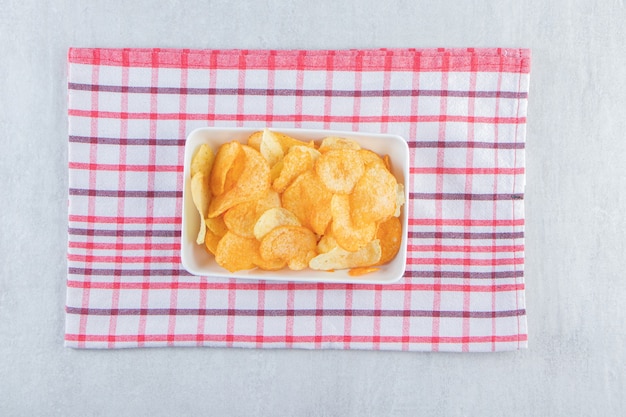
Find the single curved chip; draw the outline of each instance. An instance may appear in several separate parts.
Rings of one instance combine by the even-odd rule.
[[[403,184],[398,182],[396,190],[396,200],[395,211],[393,215],[398,218],[401,214],[401,212],[402,206],[406,203],[405,194],[405,189]]]
[[[362,147],[355,141],[351,139],[333,136],[330,136],[323,139],[318,150],[323,153],[329,150],[334,149],[347,149],[358,150]]]
[[[272,230],[263,237],[260,244],[260,254],[263,259],[268,260],[283,260],[287,262],[287,266],[293,270],[300,270],[304,269],[308,266],[309,262],[316,254],[317,239],[314,233],[309,229],[299,226],[280,226]]]
[[[232,181],[237,178],[243,168],[243,160],[245,160],[245,155],[243,151],[242,146],[238,141],[231,141],[220,146],[216,155],[211,172],[210,183],[210,188],[213,195],[218,196],[225,192],[224,191],[232,186]]]
[[[260,152],[260,146],[262,139],[263,135],[263,131],[257,131],[248,137],[247,141],[247,145],[251,147]]]
[[[398,217],[390,217],[389,219],[378,224],[376,235],[376,239],[380,240],[381,250],[381,257],[377,264],[378,265],[384,264],[395,258],[400,248],[402,241],[402,225]]]
[[[272,190],[267,190],[266,196],[257,200],[251,200],[236,205],[227,210],[224,214],[224,222],[228,229],[241,236],[251,238],[255,237],[254,232],[254,228],[257,221],[265,211],[271,208],[280,207],[280,198],[279,194]]]
[[[386,219],[394,214],[396,208],[397,192],[397,182],[395,178],[385,167],[378,165],[371,165],[357,182],[352,193],[349,197],[350,199],[351,215],[355,225],[361,227],[371,223],[381,221]]]
[[[324,234],[331,220],[332,216],[330,208],[330,203],[333,195],[323,184],[314,171],[309,170],[297,177],[281,196],[282,206],[293,213],[300,221],[303,226],[310,228],[318,235]]]
[[[271,167],[270,172],[270,182],[272,185],[279,176],[280,176],[284,166],[284,157]]]
[[[258,252],[253,259],[253,263],[260,269],[264,270],[273,271],[279,270],[284,268],[287,266],[287,262],[282,259],[275,259],[267,260],[261,257]]]
[[[238,204],[260,198],[265,195],[270,186],[270,170],[268,164],[258,151],[246,145],[240,145],[245,157],[241,161],[241,173],[236,179],[232,187],[221,194],[214,197],[209,206],[209,217],[216,217],[230,208]],[[214,169],[217,164],[217,157]]]
[[[305,171],[313,169],[316,160],[319,158],[320,154],[317,150],[304,146],[293,146],[285,156],[282,161],[282,165],[279,176],[273,181],[272,186],[275,191],[282,193],[293,181],[296,178]]]
[[[385,154],[383,158],[383,160],[387,169],[387,170],[391,171],[391,162],[390,158],[388,154]]]
[[[246,238],[229,231],[220,240],[216,247],[215,260],[220,266],[231,272],[235,272],[241,270],[253,269],[255,265],[253,261],[259,248],[259,242],[253,238]]]
[[[265,129],[263,132],[262,139],[260,145],[260,153],[265,159],[268,163],[271,168],[284,157],[284,152],[281,144],[275,134],[268,129]]]
[[[376,231],[376,222],[368,223],[360,227],[355,226],[351,216],[349,195],[334,194],[332,198],[331,203],[332,220],[331,225],[331,231],[338,244],[347,251],[357,251],[374,239]]]
[[[193,177],[196,173],[201,172],[204,174],[207,179],[210,177],[211,170],[215,159],[215,155],[211,147],[207,144],[201,144],[198,148],[192,158],[190,168],[190,176]]]
[[[372,165],[380,165],[386,167],[383,159],[379,155],[372,151],[367,149],[362,149],[358,151],[363,161],[364,165],[366,169]]]
[[[209,229],[208,230],[207,228],[204,242],[206,250],[210,253],[210,254],[215,255],[217,251],[217,246],[220,240],[221,240],[221,236],[219,236],[215,234]]]
[[[317,161],[315,165],[315,170],[322,182],[331,192],[339,194],[347,194],[351,193],[355,185],[364,172],[364,164],[359,152],[352,149],[332,149],[324,153]]]
[[[276,208],[271,208],[262,213],[254,226],[253,233],[256,238],[260,240],[268,233],[275,228],[282,226],[300,226],[301,224],[297,217],[293,213],[286,209],[281,207],[274,207]]]
[[[380,243],[377,239],[372,241],[357,251],[352,252],[346,250],[339,246],[334,248],[328,252],[318,255],[309,261],[309,268],[317,270],[327,270],[344,269],[360,267],[366,267],[371,266],[378,262],[381,256],[381,248]]]
[[[303,146],[307,147],[314,148],[314,142],[312,141],[307,142],[299,140],[285,134],[278,132],[273,131],[272,133],[276,138],[281,145],[282,149],[285,154],[289,151],[289,149],[295,146]]]
[[[197,244],[202,244],[205,239],[206,227],[205,218],[208,213],[211,198],[208,184],[208,180],[203,172],[199,171],[191,178],[190,187],[192,199],[195,206],[200,216],[200,226],[196,241]]]
[[[208,230],[217,236],[221,237],[229,230],[225,223],[223,214],[216,217],[208,217],[205,219]]]
[[[317,248],[318,253],[326,253],[339,246],[335,239],[334,238],[329,232],[321,237],[318,243]]]

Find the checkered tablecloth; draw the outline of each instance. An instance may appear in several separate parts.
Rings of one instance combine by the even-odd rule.
[[[330,51],[118,49],[71,48],[68,55],[69,175],[69,229],[65,345],[78,348],[105,348],[175,346],[442,351],[499,351],[526,348],[527,338],[524,286],[524,146],[531,52],[525,49],[398,49]],[[410,148],[411,172],[407,272],[402,280],[390,286],[269,282],[192,276],[181,267],[180,256],[184,142],[189,132],[201,126],[298,127],[399,134],[407,139]]]

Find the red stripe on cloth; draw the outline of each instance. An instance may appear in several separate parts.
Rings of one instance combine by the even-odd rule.
[[[296,58],[296,80],[295,84],[296,88],[296,92],[301,94],[296,94],[295,106],[294,111],[294,126],[297,128],[302,128],[303,102],[303,96],[301,93],[304,89],[304,66],[303,62],[305,53],[303,51],[299,51]]]
[[[206,319],[204,315],[198,316],[198,321],[196,329],[196,345],[201,347],[203,341],[201,335],[205,333],[205,325]],[[202,290],[199,294],[199,304],[198,306],[199,310],[205,310],[207,307],[207,292]],[[200,277],[200,286],[207,286],[207,277]],[[180,286],[177,287],[180,288]]]
[[[407,248],[411,252],[432,252],[433,250],[443,252],[483,253],[489,253],[496,252],[494,253],[513,252],[520,252],[524,250],[524,245],[502,245],[480,246],[475,246],[467,240],[464,245],[413,245],[409,244]],[[469,231],[465,233],[469,235]]]
[[[392,51],[388,51],[385,57],[383,73],[383,91],[390,91],[391,89],[392,56]],[[389,128],[389,124],[387,120],[390,118],[390,99],[389,95],[383,95],[382,106],[381,112],[383,121],[381,124],[380,131],[383,133],[387,133]]]
[[[144,264],[148,262],[152,264],[170,263],[171,264],[177,263],[181,260],[179,255],[173,256],[148,256],[144,255],[140,256],[125,256],[116,253],[114,256],[81,255],[75,254],[68,255],[69,261],[92,263],[109,263],[114,264],[116,270],[121,270],[121,263],[128,264]],[[122,251],[123,249],[121,244],[115,247],[116,251]]]
[[[325,88],[327,92],[333,89],[334,60],[335,52],[333,51],[327,55],[326,59]],[[332,98],[330,95],[326,95],[324,102],[324,107],[322,119],[324,124],[324,129],[328,129],[330,128],[332,109]],[[303,115],[303,120],[309,120],[309,118]],[[353,120],[352,123],[356,123]]]
[[[228,294],[228,314],[226,328],[227,335],[226,342],[226,347],[232,347],[235,339],[235,318],[236,318],[234,313],[236,308],[236,290],[237,288],[235,279],[229,279],[228,282],[227,292]]]
[[[344,334],[347,336],[344,341],[344,349],[351,349],[351,339],[350,335],[353,333],[352,324],[352,314],[346,314],[344,318]],[[353,308],[353,300],[354,294],[352,286],[348,285],[345,291],[345,310],[350,312]]]
[[[96,50],[93,55],[94,63],[94,67],[92,68],[91,79],[92,84],[99,84],[99,66],[100,52]],[[81,304],[83,308],[88,307],[90,299],[90,289],[87,287],[83,289]],[[89,162],[92,163],[97,160],[97,145],[91,144],[89,148]],[[82,336],[86,334],[87,328],[87,317],[80,316],[79,333]],[[98,107],[98,94],[94,91],[91,95],[91,111],[97,111]],[[92,119],[90,123],[90,132],[92,136],[97,136],[98,132],[98,119]],[[96,171],[89,171],[89,184],[91,189],[95,188],[97,181]],[[87,211],[89,216],[93,216],[95,212],[95,202],[94,198],[89,198]],[[83,337],[79,342],[79,347],[85,347],[85,341]],[[93,242],[93,239],[88,237],[88,243]],[[88,268],[92,265],[88,263],[84,266]]]
[[[82,288],[86,286],[93,289],[112,289],[116,288],[134,290],[145,288],[153,290],[170,290],[174,285],[170,282],[153,282],[147,283],[126,281],[117,283],[111,282],[88,282],[69,279],[66,285],[71,288]],[[231,284],[220,282],[211,282],[203,280],[197,282],[180,282],[175,286],[180,290],[200,290],[205,291],[209,290],[222,291],[233,288]],[[464,284],[444,284],[438,286],[442,291],[451,292],[460,292],[464,291],[477,292],[487,292],[491,293],[494,289],[491,284],[487,285],[472,284],[468,287]],[[412,283],[408,281],[405,283],[385,286],[385,291],[397,292],[434,291],[434,284]],[[293,293],[297,290],[308,290],[315,289],[315,284],[307,284],[303,285],[291,282],[279,284],[273,284],[267,287],[268,290],[289,291]],[[496,292],[507,292],[523,290],[525,284],[505,284],[495,286]],[[235,286],[236,290],[258,291],[258,284],[241,283]],[[293,302],[288,295],[287,300],[287,311],[293,311],[294,307]],[[347,283],[344,288],[351,291],[353,298],[356,286]]]
[[[243,54],[239,56],[239,62],[237,67],[238,73],[238,89],[245,89],[246,85],[246,74],[247,62]],[[243,115],[244,113],[244,94],[237,95],[237,114],[233,116],[237,127],[242,127],[244,119]],[[267,123],[269,123],[267,113],[265,113],[263,119]],[[223,118],[215,115],[216,121]]]
[[[432,307],[434,311],[439,311],[441,303],[441,295],[439,289],[441,282],[441,270],[442,260],[440,251],[435,250],[435,258],[429,261],[421,259],[407,259],[407,264],[418,264],[429,263],[434,265],[435,283],[435,289],[433,293],[433,302]],[[441,172],[444,166],[445,156],[445,148],[441,147],[437,149],[436,164],[438,174],[436,176],[436,193],[439,195],[443,194],[443,182],[444,178]],[[447,89],[448,85],[449,57],[444,52],[441,70],[441,90]],[[446,125],[445,121],[440,119],[438,129],[438,138],[439,142],[445,142],[446,136]],[[443,206],[441,198],[435,201],[435,219],[443,219]],[[438,317],[434,317],[432,323],[432,333],[437,340],[440,330],[440,322]],[[447,99],[445,96],[440,98],[439,111],[440,116],[447,114]],[[436,225],[436,232],[435,245],[440,247],[442,243],[439,236],[442,231],[441,225]],[[437,342],[432,341],[432,351],[438,351],[439,347]]]
[[[100,215],[88,216],[69,214],[69,222],[99,223],[108,224],[176,224],[180,224],[182,217],[163,217],[155,216],[150,218],[133,216],[124,216],[123,211],[119,210],[117,216],[104,216]]]
[[[294,315],[293,313],[295,309],[295,284],[292,282],[286,284],[287,297],[286,306],[287,310],[292,314],[288,314],[286,318],[286,327],[285,332],[286,338],[286,348],[293,348],[294,322]]]
[[[503,167],[494,168],[492,167],[465,167],[461,168],[453,167],[410,167],[410,174],[423,175],[431,174],[434,175],[440,174],[453,175],[512,175],[512,176],[524,174],[525,172],[524,168],[514,167],[515,168]],[[468,190],[466,187],[466,193],[471,193],[471,186]],[[469,126],[474,126],[470,122]],[[468,153],[471,148],[468,148]]]
[[[492,337],[496,335],[497,328],[497,323],[495,318],[492,318],[492,331],[491,350],[495,352],[495,339]],[[494,155],[493,166],[498,170],[499,164],[499,150],[496,146],[494,150]],[[493,221],[499,217],[497,212],[498,206],[495,200],[492,205]],[[497,144],[499,140],[499,126],[494,123],[494,140]],[[495,291],[492,291],[492,295],[491,299],[492,309],[496,309],[496,303],[497,299]],[[500,106],[500,102],[499,98],[496,98],[495,107],[495,115],[499,114]],[[498,73],[497,85],[497,89],[500,89],[502,84],[502,78],[500,70]],[[498,192],[498,182],[494,180],[493,187],[493,192],[495,196]],[[492,272],[495,272],[496,265],[493,263]],[[492,286],[495,286],[495,279],[492,279]],[[492,231],[495,232],[495,225]],[[500,61],[500,66],[502,66],[502,61]],[[491,244],[495,246],[495,241]]]
[[[408,337],[407,343],[432,344],[448,344],[457,345],[464,342],[472,344],[487,344],[493,340],[497,343],[515,342],[519,340],[523,342],[527,341],[527,335],[514,335],[478,336],[472,336],[468,338],[458,337],[446,337],[412,336]],[[145,335],[135,335],[131,334],[110,336],[104,335],[80,335],[69,333],[64,337],[66,341],[108,342],[112,338],[118,343],[127,343],[138,344],[148,342],[168,342],[168,335],[163,334]],[[228,334],[204,334],[200,335],[190,334],[177,334],[174,338],[174,342],[198,342],[199,337],[210,346],[228,346],[233,343],[256,343],[260,339],[255,335],[242,335],[232,336]],[[318,337],[308,336],[291,336],[291,343],[309,345],[316,342],[325,343],[336,343],[342,340],[344,336],[329,335]],[[285,342],[285,336],[265,336],[262,340],[264,346],[273,345],[280,348]],[[353,343],[373,344],[374,336],[355,335],[351,337]],[[402,343],[402,337],[396,336],[380,336],[380,344],[395,344]]]
[[[472,194],[473,186],[473,175],[477,175],[477,170],[473,167],[474,163],[474,147],[468,147],[466,153],[465,168],[461,174],[465,175],[465,194]],[[470,76],[470,90],[476,90],[476,80],[477,74],[475,55],[471,57],[472,66]],[[463,282],[464,288],[469,288],[470,284],[470,264],[467,257],[463,269],[465,277]],[[462,334],[465,341],[470,337],[470,317],[464,317],[462,327],[463,327]],[[463,311],[471,311],[471,291],[464,291],[463,296]],[[475,139],[475,127],[473,123],[469,123],[467,127],[467,141],[472,144]],[[472,200],[466,199],[464,206],[464,218],[472,218]],[[475,97],[469,97],[468,102],[468,114],[470,118],[474,117],[475,111]],[[473,250],[470,239],[465,239],[465,247],[469,247],[466,253]],[[464,342],[462,346],[462,351],[465,352],[469,351],[469,344]],[[463,233],[467,236],[471,233],[471,229],[466,226]]]
[[[318,349],[322,347],[323,337],[323,316],[321,313],[324,308],[324,287],[321,283],[316,286],[316,304],[315,327],[314,346]]]
[[[436,256],[433,258],[413,258],[409,256],[407,259],[407,264],[414,265],[431,265],[435,267],[435,277],[441,265],[459,265],[482,266],[497,266],[523,264],[523,260],[517,257],[511,258],[474,259],[462,258],[454,258],[442,257],[440,252],[435,251]]]
[[[491,227],[497,227],[501,226],[505,227],[510,226],[524,226],[524,219],[493,219],[489,220],[477,219],[446,219],[438,218],[434,219],[426,218],[411,218],[409,221],[409,225],[416,226],[463,226],[478,227],[482,226]]]
[[[518,340],[517,344],[519,349],[521,346],[521,339],[526,336],[523,331],[521,327],[522,324],[520,319],[518,317],[517,322],[517,328]],[[516,203],[514,200],[511,205],[511,218],[516,219]],[[520,138],[519,134],[520,134],[519,128],[520,127],[516,126],[514,136],[516,144]],[[519,297],[525,295],[521,291],[516,294],[515,300],[516,304],[516,308],[519,308]],[[521,263],[515,262],[513,266],[514,275],[517,271],[518,264],[523,264],[524,259],[520,257]],[[514,155],[514,166],[518,166],[518,152],[516,151]],[[520,76],[518,76],[518,83],[517,87],[518,93],[521,89],[522,81]],[[517,105],[516,113],[518,117],[519,115],[521,105],[518,100]],[[513,189],[516,190],[516,183],[517,177],[513,177]],[[516,283],[518,282],[519,278],[516,277]]]
[[[380,124],[387,123],[422,123],[451,122],[493,124],[526,124],[526,117],[474,117],[455,115],[397,115],[349,116],[341,116],[306,114],[296,115],[289,114],[285,115],[271,115],[271,121],[285,123],[289,122],[293,123],[297,121],[304,122],[320,122],[328,124],[335,123],[376,123]],[[67,111],[70,116],[89,118],[112,119],[151,120],[172,120],[177,121],[181,117],[181,113],[162,112],[158,113],[142,112],[123,112],[71,109]],[[218,120],[226,122],[236,122],[241,124],[244,116],[243,108],[238,108],[236,114],[228,113],[185,113],[184,117],[191,121],[209,121]],[[247,122],[257,122],[265,124],[270,122],[270,116],[259,113],[250,114],[246,112],[245,117]],[[331,108],[331,97],[327,95],[324,109]]]
[[[420,58],[419,72],[440,71],[446,59],[448,71],[471,71],[473,64],[480,72],[515,72],[528,73],[530,69],[530,51],[523,49],[488,48],[478,49],[409,49],[339,50],[306,51],[302,50],[256,50],[252,51],[240,50],[190,50],[185,53],[187,61],[186,67],[191,69],[212,67],[222,69],[237,69],[242,67],[241,57],[244,57],[245,66],[250,69],[264,69],[270,66],[269,60],[272,54],[280,54],[280,59],[275,61],[274,70],[304,69],[313,71],[317,70],[328,71],[330,67],[337,71],[356,71],[353,58],[359,53],[363,55],[362,71],[382,71],[385,67],[394,71],[406,71],[411,68],[417,54]],[[148,67],[177,68],[181,67],[183,58],[180,50],[158,49],[131,49],[129,56],[129,64],[135,67]],[[68,61],[75,64],[117,66],[122,65],[122,49],[70,48],[68,52]],[[329,56],[333,56],[331,67],[325,59]],[[393,55],[391,62],[386,62],[388,52]],[[472,63],[471,56],[476,56],[476,62]]]

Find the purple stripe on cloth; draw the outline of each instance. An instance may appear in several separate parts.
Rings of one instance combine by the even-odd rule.
[[[72,143],[99,144],[112,145],[120,145],[125,146],[130,145],[139,146],[150,145],[154,144],[154,140],[146,138],[117,138],[97,137],[75,136],[69,136],[69,141]],[[158,146],[184,146],[185,142],[185,139],[157,139]]]
[[[180,229],[176,228],[171,230],[112,230],[92,229],[72,228],[68,228],[69,235],[78,236],[88,236],[111,237],[178,237],[180,234]]]
[[[182,198],[182,191],[156,191],[126,190],[97,190],[85,189],[69,188],[69,195],[85,196],[94,197],[94,196],[101,197],[128,198],[126,197],[145,198]]]
[[[501,279],[518,278],[523,277],[524,270],[506,271],[482,272],[474,272],[466,273],[462,271],[438,271],[427,270],[423,271],[406,271],[404,276],[415,278],[433,278],[436,276],[439,278],[452,278]],[[126,276],[142,276],[146,275],[165,276],[172,274],[177,276],[186,275],[190,275],[185,270],[169,269],[154,269],[146,270],[142,269],[130,270],[104,269],[80,268],[70,267],[67,271],[71,274],[82,276],[115,276],[122,273]]]
[[[121,275],[126,276],[167,276],[165,277],[174,276],[193,276],[184,269],[157,269],[153,268],[149,269],[138,269],[134,270],[122,269],[106,269],[84,268],[68,267],[68,274],[77,275],[82,277],[87,276],[117,276]]]
[[[448,278],[461,279],[465,278],[476,279],[500,279],[521,278],[525,275],[523,270],[518,269],[514,271],[504,271],[482,272],[471,272],[467,273],[462,271],[449,271],[417,270],[411,271],[407,270],[404,275],[405,277],[418,278]]]
[[[164,308],[144,309],[137,308],[127,309],[109,309],[66,307],[66,313],[73,314],[102,316],[121,315],[145,315],[149,316],[160,315],[180,315],[227,316],[273,316],[277,317],[312,316],[389,317],[435,317],[458,318],[468,317],[475,318],[512,317],[524,315],[525,309],[494,311],[443,311],[421,310],[352,310],[330,309],[275,310],[235,309],[168,309]]]
[[[450,97],[493,98],[523,99],[527,98],[527,92],[503,91],[462,91],[440,90],[413,90],[409,89],[399,90],[331,90],[275,89],[233,88],[189,88],[167,87],[137,87],[106,85],[96,85],[76,83],[68,83],[69,90],[97,92],[129,93],[146,94],[221,95],[274,96],[287,96],[356,97],[410,97],[417,96]]]

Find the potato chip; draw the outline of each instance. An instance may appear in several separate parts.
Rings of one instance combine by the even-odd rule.
[[[299,226],[280,226],[272,230],[263,237],[260,244],[260,253],[262,258],[266,260],[285,260],[289,268],[293,270],[300,270],[304,269],[308,266],[309,262],[316,254],[317,239],[314,233],[309,229]]]
[[[333,194],[324,186],[319,178],[314,171],[309,170],[297,177],[281,196],[282,206],[293,213],[300,221],[302,225],[309,228],[319,235],[323,235],[332,218],[332,214],[330,208],[330,204]]]
[[[282,193],[291,183],[297,177],[304,172],[313,168],[317,159],[321,155],[317,150],[303,146],[293,146],[285,156],[282,161],[282,166],[279,176],[273,181],[272,186],[275,191]]]
[[[222,237],[228,230],[228,229],[224,221],[224,217],[222,213],[222,215],[215,217],[208,217],[204,220],[206,220],[207,229],[217,236]]]
[[[371,222],[359,227],[355,225],[351,216],[350,205],[350,196],[346,195],[336,194],[332,196],[331,205],[332,220],[331,225],[331,231],[338,244],[347,251],[357,251],[374,239],[376,231],[376,222]]]
[[[355,141],[351,139],[333,136],[330,136],[323,139],[318,150],[322,153],[332,149],[347,149],[358,150],[362,147]]]
[[[381,248],[380,243],[377,239],[370,242],[360,249],[356,251],[348,251],[343,248],[338,246],[328,252],[315,256],[309,263],[310,268],[316,270],[323,270],[346,269],[350,268],[370,266],[378,262],[381,256]]]
[[[283,158],[271,167],[270,172],[270,182],[272,185],[279,176],[280,176],[282,171],[284,167],[284,158]]]
[[[384,155],[383,160],[387,169],[387,170],[391,171],[391,163],[389,155],[385,154],[387,155]]]
[[[404,205],[406,201],[405,196],[405,189],[403,184],[398,182],[396,190],[396,203],[395,208],[396,206],[393,216],[398,217],[401,215],[401,209],[403,205]]]
[[[351,268],[348,273],[349,276],[361,276],[370,273],[375,272],[379,270],[380,269],[376,267],[366,266],[365,267],[361,267]]]
[[[262,139],[260,145],[260,153],[265,159],[268,163],[271,168],[273,166],[284,157],[284,152],[280,142],[274,133],[267,129],[263,131]]]
[[[219,215],[237,204],[256,199],[264,196],[270,186],[270,170],[268,164],[258,151],[246,145],[240,145],[245,157],[242,159],[237,159],[236,163],[242,163],[241,173],[237,178],[231,188],[226,190],[221,194],[214,197],[209,206],[209,217],[215,217]],[[217,165],[217,157],[213,170],[214,172]],[[233,168],[238,171],[241,168]]]
[[[236,205],[227,210],[224,215],[224,221],[229,230],[241,236],[250,238],[255,237],[254,232],[255,225],[260,216],[266,211],[271,208],[280,207],[280,198],[279,194],[272,190],[268,190],[265,197],[255,200],[247,201]]]
[[[301,224],[297,217],[291,212],[284,208],[278,207],[267,209],[261,216],[260,216],[254,226],[253,233],[256,238],[260,240],[269,232],[275,228],[282,226],[300,226]]]
[[[240,172],[243,167],[241,160],[245,159],[245,155],[243,151],[242,146],[239,142],[234,141],[224,144],[219,148],[214,161],[210,179],[210,190],[214,196],[220,196],[227,188],[227,177],[232,170],[234,172],[230,175],[231,179],[235,178],[242,172]]]
[[[402,225],[398,217],[390,217],[389,219],[378,224],[376,235],[376,239],[380,240],[381,250],[381,257],[377,264],[378,265],[384,264],[390,261],[395,257],[399,250],[402,242]]]
[[[263,135],[263,131],[257,131],[248,137],[247,141],[247,145],[251,147],[260,152],[260,146],[262,139]]]
[[[367,149],[360,149],[359,153],[366,169],[373,164],[380,165],[384,167],[385,165],[384,161],[379,155],[372,151]]]
[[[371,165],[357,182],[352,193],[349,197],[351,210],[351,215],[355,225],[359,227],[375,222],[381,221],[386,219],[394,214],[396,208],[397,190],[397,182],[394,176],[384,167],[377,165]]]
[[[211,198],[208,184],[208,180],[203,172],[199,170],[191,179],[190,186],[192,199],[197,210],[200,216],[200,226],[198,235],[196,240],[197,244],[202,244],[205,239],[206,227],[205,218],[207,215],[210,203],[210,198]]]
[[[334,238],[329,232],[321,237],[318,243],[317,248],[318,253],[326,253],[339,246]]]
[[[324,185],[333,193],[346,194],[351,193],[355,185],[364,172],[364,166],[363,161],[358,151],[351,149],[331,149],[324,153],[317,161],[315,165],[315,170]]]
[[[274,271],[282,269],[287,266],[287,262],[282,259],[275,259],[267,260],[261,257],[260,253],[256,253],[252,261],[259,268],[263,270]]]
[[[207,144],[201,144],[198,148],[192,158],[190,168],[190,176],[193,177],[197,173],[202,171],[207,179],[210,177],[210,173],[214,162],[215,156],[211,147]]]
[[[253,260],[258,252],[259,242],[253,238],[246,238],[229,231],[220,239],[216,247],[215,258],[216,262],[221,266],[231,272],[242,270],[251,269],[255,267]]]
[[[210,253],[210,254],[215,255],[217,251],[217,246],[221,238],[221,236],[219,236],[214,233],[209,229],[208,230],[207,228],[204,242],[206,250]]]
[[[294,146],[303,146],[311,148],[315,147],[314,141],[305,142],[294,138],[279,132],[273,131],[271,132],[276,138],[281,145],[282,149],[285,154]]]

